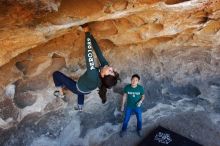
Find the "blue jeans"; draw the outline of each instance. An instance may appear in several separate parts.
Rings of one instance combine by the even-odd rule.
[[[78,103],[79,105],[83,105],[84,103],[84,97],[85,93],[81,93],[81,92],[77,90],[76,83],[77,82],[73,80],[62,73],[58,71],[55,71],[53,74],[53,79],[56,87],[64,87],[68,89],[74,93],[78,95]]]
[[[130,119],[131,114],[134,112],[136,116],[137,120],[137,129],[138,131],[142,129],[142,111],[140,107],[135,108],[131,108],[127,107],[125,113],[124,121],[123,122],[122,131],[126,131],[128,124],[128,123]]]

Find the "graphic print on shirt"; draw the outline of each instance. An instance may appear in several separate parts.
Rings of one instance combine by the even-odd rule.
[[[93,57],[93,53],[92,52],[93,50],[91,40],[90,38],[87,38],[87,42],[88,50],[87,55],[88,53],[88,58],[90,69],[91,70],[95,69],[95,65]]]
[[[140,92],[132,92],[128,91],[127,94],[132,96],[133,97],[140,95]]]

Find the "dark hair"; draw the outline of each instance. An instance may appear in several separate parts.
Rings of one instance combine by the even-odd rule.
[[[133,74],[131,78],[132,79],[135,77],[139,79],[137,80],[140,80],[140,76],[137,74]]]
[[[114,71],[115,76],[109,75],[103,77],[105,78],[101,78],[101,86],[98,93],[101,99],[103,104],[105,103],[107,99],[106,95],[107,91],[107,87],[109,89],[117,84],[117,81],[120,80],[119,75],[118,73]]]

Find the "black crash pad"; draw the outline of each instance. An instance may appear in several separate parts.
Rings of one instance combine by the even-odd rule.
[[[138,145],[139,146],[203,146],[189,139],[174,132],[163,127],[160,126],[155,129],[141,141]]]

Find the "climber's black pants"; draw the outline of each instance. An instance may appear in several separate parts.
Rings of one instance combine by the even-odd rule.
[[[76,84],[77,82],[68,77],[62,73],[58,71],[55,71],[53,74],[53,79],[56,87],[64,87],[68,89],[74,93],[78,95],[78,103],[79,105],[83,105],[84,103],[84,95],[89,93],[82,93],[77,89]]]

